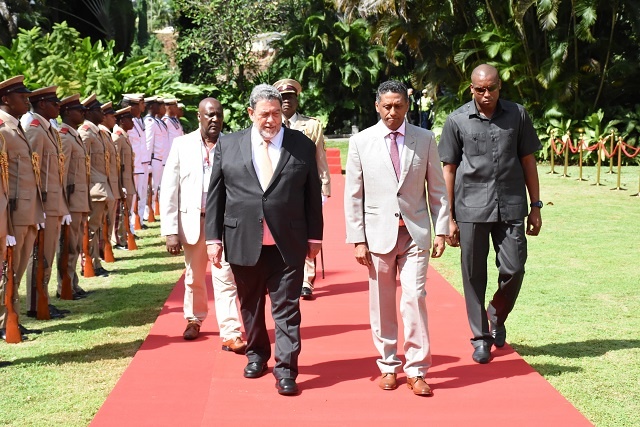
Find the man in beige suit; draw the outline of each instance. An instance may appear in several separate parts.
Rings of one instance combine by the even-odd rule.
[[[14,310],[20,314],[18,288],[27,266],[39,226],[44,226],[44,216],[38,181],[39,170],[32,160],[36,160],[24,133],[18,119],[29,110],[28,94],[30,92],[23,84],[24,76],[16,76],[0,83],[0,134],[8,155],[9,184],[8,189],[10,219],[15,237],[13,262],[15,275],[14,286]],[[6,313],[4,302],[6,279],[3,276],[0,296],[0,338],[5,339]],[[43,332],[40,330],[30,330],[20,327],[22,335]]]
[[[99,251],[99,231],[103,224],[107,204],[115,201],[108,179],[108,163],[116,159],[111,159],[107,148],[101,136],[98,126],[103,120],[104,116],[101,108],[102,104],[96,99],[97,95],[93,94],[82,101],[82,105],[86,108],[84,124],[79,128],[79,134],[84,144],[86,151],[90,154],[91,160],[90,183],[91,209],[88,219],[90,260],[84,262],[92,262],[96,276],[108,277],[108,271],[102,267]]]
[[[44,260],[37,260],[44,263],[44,276],[42,284],[49,309],[50,318],[62,318],[68,311],[58,309],[48,301],[49,294],[48,288],[56,250],[58,246],[61,226],[70,224],[72,219],[69,213],[64,187],[64,154],[60,137],[56,129],[51,125],[50,120],[56,118],[59,114],[59,100],[56,94],[57,86],[51,86],[33,91],[29,97],[33,110],[32,114],[33,119],[25,129],[25,133],[33,152],[38,153],[40,170],[41,192],[46,216],[43,240],[38,239],[38,244],[43,246]],[[37,291],[37,280],[34,270],[33,257],[30,257],[27,269],[27,299],[28,305],[27,316],[36,318],[38,303],[40,296]]]
[[[316,160],[318,172],[321,183],[322,200],[323,206],[330,195],[330,176],[325,147],[325,142],[322,125],[320,121],[314,118],[306,116],[297,112],[298,106],[298,97],[302,90],[300,83],[292,79],[283,79],[272,84],[281,93],[283,101],[282,104],[283,122],[288,128],[302,132],[316,144]],[[306,300],[310,300],[315,299],[313,295],[316,269],[315,258],[306,258],[305,263],[304,279],[302,287],[301,297]]]
[[[407,386],[417,395],[428,396],[433,394],[424,379],[431,363],[426,304],[426,276],[431,243],[431,220],[435,229],[432,257],[440,257],[445,249],[445,237],[449,231],[449,210],[444,179],[433,133],[407,123],[405,119],[409,106],[406,87],[398,81],[387,81],[378,87],[375,106],[381,118],[377,124],[351,137],[346,168],[345,207],[347,242],[355,244],[355,255],[357,262],[369,268],[369,283],[370,319],[374,343],[381,356],[377,363],[382,375],[379,385],[384,391],[396,389],[396,374],[402,368],[407,376]],[[398,328],[396,306],[397,273],[399,275],[402,292],[400,307],[404,328],[404,351],[406,362],[403,367],[397,355]]]
[[[87,216],[90,211],[89,180],[90,168],[87,163],[88,153],[77,131],[78,127],[83,123],[85,109],[80,102],[80,95],[76,94],[60,100],[60,115],[62,119],[60,135],[65,156],[65,180],[64,185],[66,192],[71,219],[69,229],[67,246],[69,251],[68,262],[66,266],[61,265],[62,258],[58,246],[58,272],[65,268],[71,280],[74,300],[85,297],[89,294],[79,286],[79,279],[76,269],[78,259],[82,250],[82,243]],[[62,294],[62,275],[58,273],[58,278],[57,297]]]
[[[166,245],[168,252],[176,256],[183,247],[185,254],[185,279],[184,316],[188,323],[183,335],[186,340],[196,339],[202,323],[207,315],[206,269],[208,260],[204,234],[205,208],[213,160],[213,151],[223,125],[223,109],[218,100],[211,98],[206,98],[200,102],[198,112],[199,128],[193,132],[177,138],[171,149],[162,178],[162,191],[160,192],[161,230],[162,235],[167,236]],[[222,349],[243,354],[247,344],[241,339],[240,323],[236,302],[238,290],[228,262],[222,262],[222,268],[211,267],[216,313],[222,340]]]

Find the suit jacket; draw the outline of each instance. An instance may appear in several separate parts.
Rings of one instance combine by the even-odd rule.
[[[122,188],[126,189],[128,196],[136,193],[133,175],[134,165],[134,155],[132,146],[127,133],[120,127],[116,124],[112,136],[115,148],[120,158],[120,183]]]
[[[61,149],[61,142],[57,130],[53,128],[49,122],[37,113],[33,113],[33,119],[25,130],[25,134],[33,152],[38,153],[40,160],[40,167],[41,190],[45,213],[49,216],[61,216],[69,214],[63,185],[64,179],[63,172],[60,161],[61,155],[64,162],[64,154]]]
[[[150,160],[155,159],[164,162],[169,153],[169,136],[167,128],[163,121],[150,115],[146,115],[144,119],[146,146],[147,151],[150,153]]]
[[[44,222],[43,207],[35,174],[32,163],[32,150],[24,134],[5,112],[0,109],[0,132],[6,145],[6,151],[8,155],[9,183],[8,198],[16,200],[15,210],[11,211],[12,226],[23,226],[39,224]]]
[[[302,132],[316,144],[316,161],[319,175],[322,185],[322,194],[326,196],[330,196],[330,175],[326,153],[322,124],[316,119],[298,113],[295,122],[290,122],[290,128]]]
[[[305,260],[309,240],[322,240],[323,226],[320,183],[315,160],[315,144],[300,132],[285,128],[280,159],[274,170],[273,177],[265,192],[262,188],[252,162],[251,137],[251,127],[242,131],[221,137],[214,151],[214,160],[206,207],[206,241],[223,239],[227,261],[232,264],[249,266],[257,264],[262,248],[263,218],[267,223],[285,263],[290,266],[301,266]]]
[[[178,235],[181,241],[191,245],[196,244],[200,237],[200,220],[202,204],[203,182],[203,156],[202,152],[203,142],[199,128],[193,132],[176,138],[171,150],[165,166],[162,178],[162,191],[160,192],[161,230],[161,235]]]
[[[380,123],[352,136],[350,140],[346,169],[345,197],[345,207],[347,243],[367,242],[370,252],[382,254],[389,253],[397,244],[397,233],[391,231],[398,225],[401,215],[414,242],[422,249],[429,249],[431,245],[431,220],[437,235],[447,235],[449,231],[449,207],[441,165],[433,132],[411,125],[407,123],[401,162],[401,174],[398,181],[385,142],[378,127],[384,125]],[[429,211],[432,217],[430,222]]]
[[[91,157],[90,185],[90,195],[92,201],[105,201],[109,202],[115,200],[108,181],[108,174],[106,162],[106,155],[107,149],[101,136],[98,126],[86,119],[78,132],[85,146],[85,148]]]
[[[75,212],[88,213],[90,209],[89,183],[87,165],[87,153],[80,137],[76,130],[72,128],[66,123],[62,123],[60,132],[65,158],[65,180],[64,185],[67,190],[68,203],[70,212]]]

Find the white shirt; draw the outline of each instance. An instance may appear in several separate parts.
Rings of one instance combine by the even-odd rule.
[[[398,129],[394,131],[389,129],[381,119],[377,124],[375,130],[377,135],[385,140],[387,150],[390,154],[391,139],[389,134],[393,132],[398,132],[396,139],[397,147],[398,145],[399,158],[402,159],[402,154],[404,147],[404,139],[406,131],[406,121],[404,121]]]

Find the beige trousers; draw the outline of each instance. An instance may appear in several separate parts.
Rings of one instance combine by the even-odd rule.
[[[200,219],[200,237],[196,245],[183,244],[186,271],[185,272],[184,318],[189,321],[193,320],[201,324],[207,316],[208,310],[207,302],[206,271],[208,260],[206,249],[204,227],[204,218]],[[232,339],[241,336],[240,324],[237,303],[237,287],[229,264],[223,261],[220,270],[212,265],[212,278],[216,315],[220,332],[220,337],[224,340]]]
[[[45,221],[44,238],[44,242],[39,244],[44,244],[44,256],[45,262],[43,286],[48,304],[49,292],[48,288],[56,250],[59,245],[59,240],[61,225],[61,216],[55,216],[51,215],[46,217]],[[33,273],[33,256],[30,255],[27,268],[27,306],[29,311],[37,311],[37,300],[39,297],[35,288],[32,287]]]
[[[66,243],[69,248],[68,266],[61,266],[61,257],[60,248],[58,245],[57,254],[58,272],[57,277],[58,283],[56,292],[61,293],[62,289],[62,278],[59,272],[64,268],[71,277],[72,288],[74,293],[79,290],[79,279],[76,269],[78,259],[82,251],[82,245],[84,230],[84,223],[86,220],[86,214],[78,212],[71,212],[72,223],[69,226],[69,241]]]
[[[99,231],[103,224],[103,219],[106,214],[106,209],[107,201],[96,201],[92,200],[91,205],[91,211],[88,218],[89,238],[89,250],[94,269],[101,268],[101,262],[99,250],[99,241],[101,237]],[[86,263],[89,260],[85,260]]]
[[[399,227],[396,247],[388,254],[371,254],[373,263],[369,268],[369,295],[370,319],[374,344],[381,356],[377,361],[381,373],[398,373],[402,364],[397,355],[398,327],[396,305],[397,274],[400,278],[401,294],[399,306],[404,328],[404,351],[406,362],[403,369],[408,377],[425,376],[431,364],[431,357],[428,328],[425,287],[429,256],[429,249],[421,250],[413,241],[406,227]]]

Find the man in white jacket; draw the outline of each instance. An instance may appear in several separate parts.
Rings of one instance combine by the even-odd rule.
[[[207,315],[206,267],[208,262],[204,231],[206,201],[213,159],[213,151],[223,125],[223,110],[220,102],[212,98],[206,98],[200,102],[198,111],[199,127],[196,131],[177,138],[171,149],[162,178],[162,190],[160,194],[161,229],[162,235],[166,237],[166,246],[169,253],[177,256],[184,248],[186,269],[185,276],[184,317],[188,322],[183,337],[188,340],[197,338],[202,323]],[[244,352],[246,344],[241,337],[239,316],[236,303],[237,289],[234,278],[228,263],[222,262],[222,268],[211,268],[216,314],[222,340],[222,349],[240,354]]]

